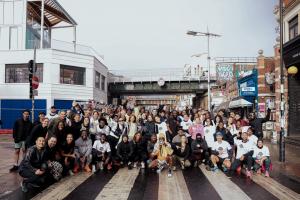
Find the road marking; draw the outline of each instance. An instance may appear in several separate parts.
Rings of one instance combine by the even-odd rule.
[[[231,200],[240,199],[247,200],[251,200],[251,198],[241,189],[235,184],[222,172],[215,172],[207,171],[204,166],[201,165],[200,168],[204,174],[213,186],[217,192],[223,200]]]
[[[129,170],[126,168],[121,168],[123,169],[119,169],[119,170],[113,177],[104,187],[101,192],[100,192],[96,198],[96,200],[116,200],[114,199],[122,200],[126,200],[128,197],[136,179],[139,173],[139,169],[135,169]]]
[[[77,187],[81,184],[93,174],[91,173],[86,173],[82,172],[73,176],[69,176],[54,184],[50,186],[46,189],[34,197],[33,200],[59,200],[63,199],[68,195]]]
[[[159,175],[159,180],[158,199],[161,200],[175,200],[173,199],[180,200],[191,200],[191,197],[184,178],[182,172],[183,171],[177,171],[173,172],[173,176],[168,178],[167,174],[167,170],[165,170],[160,174]]]
[[[259,185],[264,188],[275,196],[279,199],[285,200],[286,199],[295,200],[299,200],[300,198],[300,194],[297,193],[288,188],[274,180],[275,179],[263,177],[262,175],[256,175],[256,174],[252,176],[252,180]]]

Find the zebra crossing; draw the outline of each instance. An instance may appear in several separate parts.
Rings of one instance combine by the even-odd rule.
[[[86,200],[117,200],[139,200],[143,199],[150,200],[182,200],[205,199],[217,200],[218,199],[230,200],[271,199],[291,199],[293,200],[300,199],[300,194],[299,194],[271,178],[267,178],[255,174],[251,180],[242,175],[238,175],[230,176],[221,172],[215,172],[207,171],[204,165],[200,167],[182,171],[180,170],[174,171],[172,177],[168,177],[166,170],[159,174],[148,170],[140,169],[136,169],[130,170],[123,168],[113,172],[100,172],[96,174],[86,173],[80,173],[74,176],[70,176],[52,185],[38,194],[34,195],[32,199],[37,200],[58,200],[62,199],[67,200],[75,199]],[[5,199],[21,199],[19,195],[23,195],[17,191]]]

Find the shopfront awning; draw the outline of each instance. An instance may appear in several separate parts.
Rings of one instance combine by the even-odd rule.
[[[300,35],[297,36],[291,40],[287,42],[283,45],[283,58],[285,65],[287,68],[293,65],[299,65],[300,61]]]
[[[229,108],[232,108],[230,109],[235,108],[244,107],[248,107],[252,106],[252,103],[244,99],[239,99],[235,100],[232,100],[229,104]]]
[[[229,107],[230,101],[226,101],[224,102],[223,102],[214,109],[215,110],[217,111],[222,110],[227,110]]]

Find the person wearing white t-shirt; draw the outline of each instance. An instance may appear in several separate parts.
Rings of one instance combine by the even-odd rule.
[[[155,130],[154,128],[156,135],[157,133],[157,137],[159,137],[160,134],[163,134],[167,141],[169,141],[169,137],[168,139],[166,132],[168,131],[167,124],[165,122],[161,122],[161,118],[159,116],[155,116]]]
[[[187,114],[185,114],[182,121],[180,122],[180,126],[182,126],[182,129],[186,132],[188,132],[188,130],[193,124],[193,122],[192,122]]]
[[[252,157],[253,153],[253,148],[254,148],[252,144],[248,139],[248,135],[246,131],[243,131],[241,136],[242,140],[237,139],[237,137],[234,137],[234,143],[237,148],[236,157],[233,163],[232,164],[231,169],[232,171],[236,171],[236,169],[238,173],[240,173],[242,164],[246,164],[246,173],[247,177],[251,177],[252,175],[251,173],[251,169],[253,161]]]
[[[256,136],[253,134],[254,132],[252,127],[249,127],[247,131],[248,136],[248,140],[254,145],[252,146],[256,146],[257,144],[258,139],[257,136]]]
[[[216,131],[216,130],[215,126],[213,126],[211,121],[210,119],[206,119],[206,124],[204,128],[204,135],[205,141],[206,141],[209,148],[213,148],[212,147],[215,141],[214,135]]]
[[[256,148],[255,146],[254,148],[254,152],[252,158],[253,156],[254,162],[254,171],[258,172],[257,173],[257,174],[261,174],[262,170],[260,169],[264,168],[265,176],[268,177],[269,177],[270,165],[271,164],[269,148],[267,146],[263,145],[263,141],[262,139],[258,139]]]
[[[100,139],[96,140],[93,145],[92,152],[92,157],[93,157],[92,161],[93,167],[92,165],[93,172],[96,172],[97,168],[100,168],[102,171],[106,166],[109,171],[111,168],[111,162],[110,164],[111,156],[111,149],[109,144],[106,140],[106,136],[105,134],[101,134]]]
[[[230,144],[226,141],[223,141],[223,136],[221,132],[217,132],[216,135],[216,137],[217,141],[213,143],[212,150],[211,160],[214,166],[211,171],[215,171],[219,169],[218,168],[217,164],[220,163],[222,166],[224,172],[227,172],[227,169],[231,167],[230,157],[232,148]]]

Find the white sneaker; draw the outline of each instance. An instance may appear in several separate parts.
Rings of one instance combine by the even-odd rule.
[[[168,177],[172,177],[172,170],[170,168],[168,171]]]
[[[144,169],[145,167],[145,163],[143,162],[141,162],[141,168]]]
[[[137,162],[134,162],[134,163],[133,167],[136,168],[137,166]]]
[[[75,174],[71,171],[73,170],[69,170],[69,175],[72,176]]]
[[[95,173],[96,171],[96,166],[94,165],[92,165],[92,173]]]

